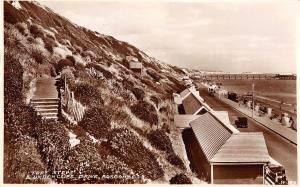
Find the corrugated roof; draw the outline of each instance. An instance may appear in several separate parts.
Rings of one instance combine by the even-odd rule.
[[[231,131],[221,124],[211,113],[208,112],[202,115],[201,115],[195,120],[190,123],[190,125],[192,128],[198,142],[203,152],[207,159],[208,160],[212,159],[226,141],[230,138],[231,134]]]
[[[244,133],[233,134],[220,149],[210,161],[211,162],[217,162],[226,163],[231,162],[229,163],[237,162],[242,163],[240,162],[249,163],[249,162],[256,163],[266,163],[270,161],[268,152],[263,133],[259,132],[252,133],[246,132],[242,132]]]
[[[193,95],[195,94],[191,94],[185,98],[182,102],[184,109],[186,114],[195,114],[202,106],[201,102]]]
[[[229,116],[227,111],[211,111],[212,114],[217,118],[227,127],[234,133],[239,133],[239,129],[238,131],[234,126],[230,124]]]

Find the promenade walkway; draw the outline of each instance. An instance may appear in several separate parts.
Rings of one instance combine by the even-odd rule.
[[[224,97],[219,97],[217,94],[216,97],[217,98],[226,103],[232,107],[236,110],[240,112],[264,126],[275,132],[281,136],[285,138],[295,144],[297,144],[297,133],[296,131],[292,129],[282,125],[280,122],[273,120],[270,119],[266,116],[257,116],[259,115],[254,113],[253,118],[252,115],[252,110],[243,105],[239,105],[239,104]]]

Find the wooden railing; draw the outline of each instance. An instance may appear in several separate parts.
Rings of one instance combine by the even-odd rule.
[[[77,101],[76,100],[74,96],[74,92],[70,90],[65,77],[64,78],[64,90],[62,94],[61,95],[61,100],[62,108],[67,110],[65,111],[77,122],[79,122],[83,117],[85,110],[84,106],[79,102]]]

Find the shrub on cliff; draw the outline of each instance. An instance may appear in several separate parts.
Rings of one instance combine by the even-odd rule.
[[[75,98],[82,104],[86,106],[93,107],[95,107],[103,105],[104,102],[101,96],[101,92],[97,88],[90,84],[89,83],[81,82],[82,83],[75,84],[73,88]]]
[[[153,147],[157,148],[158,150],[165,151],[168,153],[172,153],[174,152],[172,146],[172,144],[169,138],[164,130],[154,130],[156,131],[151,131],[147,136],[148,139]]]
[[[181,169],[185,170],[186,168],[183,162],[179,156],[174,153],[172,153],[168,155],[167,158],[168,162],[175,166],[176,166]]]
[[[111,115],[108,110],[107,110],[103,107],[93,107],[95,108],[88,109],[85,113],[84,117],[83,118],[78,124],[79,125],[87,132],[93,136],[99,139],[103,138],[107,138],[108,133],[110,130]]]
[[[132,168],[134,172],[138,173],[139,175],[143,175],[147,178],[153,180],[163,177],[164,173],[161,167],[157,161],[157,159],[155,155],[142,144],[141,140],[134,134],[127,129],[122,128],[120,129],[114,129],[109,136],[108,142],[111,148],[114,155],[121,158],[126,164]]]
[[[131,90],[133,94],[134,94],[138,101],[139,100],[143,100],[145,96],[145,92],[141,89],[136,87]]]
[[[181,173],[176,175],[170,179],[170,184],[192,184],[192,183],[191,179],[184,174],[185,173]]]
[[[138,103],[131,106],[130,108],[132,113],[142,120],[146,122],[148,122],[152,125],[157,125],[158,123],[158,116],[154,106],[151,104],[145,101],[138,101]]]

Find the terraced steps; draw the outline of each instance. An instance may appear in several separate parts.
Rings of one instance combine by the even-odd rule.
[[[30,103],[33,107],[37,113],[37,114],[41,116],[45,119],[58,119],[58,111],[59,99],[57,98],[34,98],[33,100],[32,98]]]

